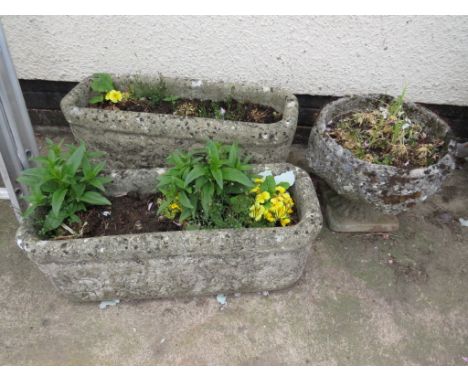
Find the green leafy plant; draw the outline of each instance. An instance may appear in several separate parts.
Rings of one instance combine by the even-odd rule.
[[[89,99],[89,104],[95,104],[104,102],[106,94],[110,92],[115,89],[115,87],[112,78],[109,74],[105,73],[98,73],[93,76],[90,85],[91,89],[94,93],[98,93]]]
[[[228,211],[235,212],[238,204],[246,203],[240,196],[247,195],[253,183],[248,173],[251,167],[240,155],[238,146],[234,144],[229,146],[210,141],[203,149],[198,149],[187,153],[177,152],[170,155],[168,159],[170,169],[159,178],[157,189],[163,196],[159,204],[159,212],[170,218],[174,218],[175,214],[179,214],[179,221],[183,222],[190,219],[192,223],[208,227],[212,226],[216,227],[226,216]]]
[[[30,217],[38,208],[42,210],[41,214],[36,213],[35,219],[39,229],[39,234],[43,236],[52,236],[55,230],[61,226],[80,222],[77,212],[85,211],[89,205],[111,205],[110,201],[102,195],[105,191],[104,185],[112,180],[108,177],[100,175],[106,165],[102,160],[95,164],[92,163],[95,158],[101,157],[104,153],[88,151],[84,143],[78,145],[66,145],[67,150],[63,150],[62,143],[54,144],[51,140],[47,140],[47,155],[33,158],[40,166],[24,170],[17,181],[28,186],[31,194],[25,198],[30,204],[23,217]]]
[[[394,116],[396,118],[401,117],[403,110],[404,99],[406,92],[406,87],[405,87],[400,95],[393,100],[389,105],[388,108],[388,112],[390,116]]]

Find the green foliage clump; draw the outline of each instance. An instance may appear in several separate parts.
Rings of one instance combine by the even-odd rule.
[[[25,198],[30,204],[23,217],[30,217],[39,207],[44,213],[35,215],[35,224],[39,226],[39,235],[46,237],[52,236],[59,227],[64,224],[81,223],[77,213],[86,210],[89,205],[111,205],[110,201],[102,195],[105,191],[104,185],[112,180],[108,177],[100,175],[105,166],[105,162],[101,161],[95,164],[91,163],[93,159],[101,157],[104,153],[88,151],[84,143],[78,145],[66,145],[68,150],[63,150],[62,143],[56,144],[47,139],[47,155],[33,158],[40,166],[24,170],[17,181],[28,186],[31,194]]]
[[[89,101],[90,104],[95,104],[104,102],[106,94],[111,91],[115,89],[113,81],[110,75],[106,73],[97,73],[92,78],[90,86],[92,91],[97,94],[90,98]]]
[[[170,155],[168,159],[171,168],[159,178],[157,189],[163,196],[159,203],[159,212],[173,220],[177,214],[180,222],[190,221],[188,228],[192,227],[221,228],[246,226],[247,222],[252,220],[248,215],[252,199],[249,195],[249,191],[254,185],[249,175],[251,166],[240,157],[238,146],[234,144],[229,146],[210,141],[203,149],[197,149],[190,152],[176,152]]]
[[[168,92],[167,86],[162,76],[160,76],[158,82],[149,82],[139,78],[133,80],[129,87],[130,98],[138,100],[147,100],[151,105],[156,106],[162,102],[170,102],[174,106],[175,102],[179,99],[179,97],[171,95]]]

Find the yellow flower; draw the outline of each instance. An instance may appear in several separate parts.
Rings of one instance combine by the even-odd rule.
[[[260,190],[259,186],[257,186],[253,188],[250,190],[250,193],[259,193],[260,191]]]
[[[284,194],[286,191],[287,190],[283,187],[281,186],[277,186],[276,185],[275,190],[281,194]]]
[[[269,200],[270,198],[270,193],[266,191],[264,191],[256,196],[256,202],[260,203],[264,203],[264,202]]]
[[[181,211],[181,207],[176,203],[174,202],[170,204],[169,207],[172,210],[176,210]]]
[[[262,217],[265,211],[265,209],[261,204],[257,203],[256,203],[250,207],[250,211],[249,216],[255,219],[255,221],[259,221]]]
[[[255,178],[254,181],[256,184],[260,184],[264,182],[264,179],[260,178]]]
[[[286,206],[290,207],[294,206],[294,202],[291,197],[289,193],[285,192],[287,193],[281,194],[282,199],[284,202]]]
[[[276,204],[282,203],[282,199],[279,197],[275,197],[270,200],[273,205],[278,205]]]
[[[289,193],[290,192],[285,192],[285,193],[281,195],[284,199],[289,200],[293,201],[292,200],[292,199]]]
[[[275,222],[276,220],[272,213],[269,211],[265,211],[264,216],[267,221],[271,222]]]
[[[277,220],[281,219],[285,217],[286,217],[286,209],[283,203],[278,203],[280,204],[273,205],[269,210]]]
[[[120,91],[114,90],[110,90],[112,91],[107,92],[105,96],[105,99],[112,102],[113,103],[117,103],[121,101],[123,97],[122,93]]]
[[[288,218],[282,218],[280,221],[281,226],[283,226],[283,227],[289,224],[290,224],[291,220]]]

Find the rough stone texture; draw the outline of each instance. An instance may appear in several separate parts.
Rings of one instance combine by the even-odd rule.
[[[250,156],[253,163],[273,163],[286,161],[297,126],[298,108],[297,99],[294,95],[281,90],[268,87],[257,87],[240,84],[217,82],[207,82],[199,80],[165,78],[169,94],[185,98],[209,99],[215,101],[226,100],[230,95],[237,100],[263,104],[274,108],[283,114],[282,120],[272,124],[262,124],[160,114],[122,111],[112,111],[86,107],[89,96],[89,77],[75,87],[61,102],[61,108],[75,137],[83,140],[93,149],[108,152],[107,161],[112,168],[147,168],[163,166],[168,155],[176,149],[186,149],[204,144],[209,138],[226,143],[238,142]],[[131,76],[114,77],[116,85],[131,80]],[[157,81],[160,77],[140,76],[148,81]]]
[[[319,205],[310,177],[303,170],[288,164],[260,165],[255,171],[272,170],[274,174],[293,169],[296,174],[296,182],[292,189],[292,195],[295,201],[300,221],[295,225],[283,228],[237,229],[161,232],[100,237],[59,241],[47,241],[38,239],[28,224],[22,224],[17,233],[17,244],[24,252],[52,281],[61,292],[75,300],[94,301],[116,298],[135,299],[201,295],[221,293],[246,292],[281,289],[290,286],[301,277],[308,255],[311,251],[313,242],[322,226],[322,217]],[[155,179],[162,169],[146,170],[127,170],[111,173],[115,180],[108,187],[108,195],[114,195],[132,191],[143,193],[151,192]]]
[[[309,147],[306,155],[313,172],[322,178],[339,194],[352,200],[363,200],[378,209],[386,213],[397,214],[416,204],[425,200],[430,196],[439,191],[443,183],[455,166],[453,154],[455,147],[455,142],[451,140],[451,134],[449,126],[433,113],[422,107],[410,102],[405,103],[407,113],[411,120],[416,121],[421,124],[427,133],[446,139],[448,146],[448,153],[435,164],[425,168],[403,169],[392,166],[373,164],[356,158],[351,152],[340,145],[326,133],[327,126],[341,115],[351,111],[375,109],[379,104],[380,97],[386,97],[387,102],[393,98],[380,95],[345,97],[329,104],[323,108],[309,137]]]
[[[370,205],[360,201],[355,201],[347,199],[339,195],[330,188],[324,183],[320,183],[320,188],[321,200],[323,208],[324,217],[327,222],[330,229],[335,232],[350,232],[354,233],[359,232],[393,232],[398,230],[399,226],[399,222],[397,216],[386,214],[376,210]]]
[[[109,71],[117,73],[139,72],[150,74],[162,73],[173,77],[195,76],[207,80],[244,81],[285,88],[297,94],[337,95],[375,93],[399,94],[404,84],[408,83],[408,98],[413,101],[444,104],[468,105],[468,24],[466,16],[199,16],[5,16],[1,16],[19,78],[78,81],[94,72]],[[117,25],[119,33],[109,33],[109,25]]]

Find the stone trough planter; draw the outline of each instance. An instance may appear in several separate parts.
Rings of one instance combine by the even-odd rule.
[[[288,164],[258,165],[254,170],[258,172],[268,169],[277,174],[292,169],[296,175],[296,182],[291,191],[297,207],[299,221],[296,225],[276,228],[233,229],[161,232],[107,236],[57,241],[40,240],[35,234],[29,222],[22,223],[17,232],[17,244],[62,293],[72,299],[82,301],[97,301],[117,298],[128,299],[158,298],[240,292],[250,292],[281,289],[294,284],[302,275],[306,261],[312,249],[312,244],[322,225],[322,218],[319,205],[311,179],[303,170]],[[112,174],[114,181],[108,187],[108,195],[116,195],[132,191],[148,194],[154,192],[154,180],[164,169],[115,170]]]
[[[70,91],[61,101],[61,108],[76,139],[83,139],[90,148],[107,152],[108,163],[111,168],[148,168],[163,166],[168,155],[176,149],[185,150],[197,145],[202,145],[209,139],[228,144],[236,142],[250,155],[252,163],[274,163],[286,161],[297,125],[298,111],[298,102],[293,94],[268,87],[260,87],[220,82],[208,82],[199,80],[171,78],[164,78],[169,94],[183,98],[221,101],[231,97],[240,101],[247,101],[272,107],[283,114],[283,119],[275,123],[265,124],[214,119],[139,112],[107,110],[87,107],[91,77],[87,78]],[[131,76],[113,76],[116,86],[131,81]],[[160,77],[139,77],[151,81],[157,81]]]
[[[307,156],[308,162],[313,172],[325,180],[332,189],[342,196],[352,201],[359,201],[388,214],[397,214],[425,200],[432,195],[439,191],[445,180],[455,167],[454,156],[455,142],[450,140],[451,134],[450,127],[442,120],[432,112],[420,106],[410,102],[405,102],[405,109],[410,119],[419,123],[428,133],[445,139],[448,145],[448,153],[435,164],[428,167],[411,169],[404,169],[385,165],[373,164],[355,157],[351,152],[340,145],[326,133],[326,128],[329,123],[352,111],[373,110],[378,106],[379,94],[370,96],[357,96],[345,97],[331,103],[323,108],[310,135]],[[387,101],[393,99],[387,96]]]

